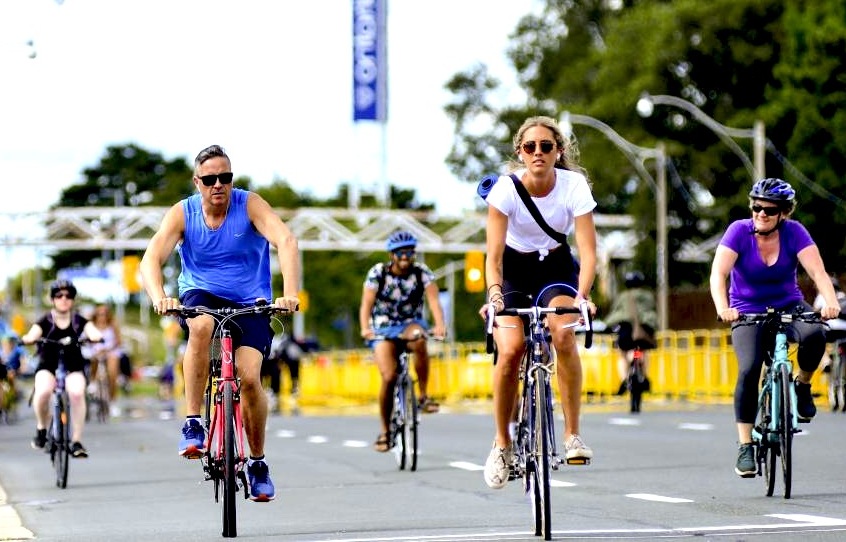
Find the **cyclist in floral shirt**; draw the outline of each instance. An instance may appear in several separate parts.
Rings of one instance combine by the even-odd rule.
[[[417,239],[409,232],[397,231],[388,238],[387,248],[391,256],[390,262],[378,263],[369,270],[365,279],[359,315],[362,337],[370,342],[382,381],[379,394],[380,410],[382,429],[373,447],[380,452],[387,452],[391,446],[388,435],[389,421],[393,404],[393,388],[397,379],[397,364],[403,341],[391,340],[421,331],[421,338],[409,342],[409,346],[414,355],[415,370],[418,380],[421,412],[436,413],[440,406],[427,394],[429,359],[424,331],[428,330],[428,324],[423,318],[423,302],[425,297],[435,323],[431,331],[433,336],[442,338],[445,334],[444,316],[434,275],[428,267],[414,261]]]

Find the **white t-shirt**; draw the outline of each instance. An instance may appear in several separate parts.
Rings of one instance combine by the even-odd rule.
[[[537,223],[521,199],[509,175],[501,175],[487,196],[486,202],[509,217],[505,244],[516,250],[525,253],[537,251],[545,253],[559,245],[558,241],[551,238]],[[544,197],[531,197],[546,222],[555,230],[570,236],[574,228],[575,217],[590,213],[597,206],[586,178],[581,173],[555,168],[556,178],[554,188]],[[514,172],[519,180],[526,170],[522,169]]]

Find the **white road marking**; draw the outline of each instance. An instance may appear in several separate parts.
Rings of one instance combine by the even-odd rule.
[[[34,538],[34,534],[22,525],[21,520],[16,511],[12,506],[7,504],[5,491],[0,486],[0,540],[29,540]]]
[[[674,503],[684,503],[695,502],[689,499],[670,497],[652,494],[640,493],[633,493],[631,494],[625,494],[626,497],[644,500],[657,502]]]
[[[637,418],[610,418],[608,422],[610,425],[633,426],[637,426],[641,425],[641,420]]]
[[[480,471],[484,470],[484,466],[476,464],[470,462],[460,461],[449,462],[449,466],[456,468],[469,471]]]
[[[296,432],[289,430],[279,430],[276,432],[276,436],[280,438],[293,438],[296,436]]]
[[[573,487],[577,485],[577,484],[571,482],[567,482],[553,479],[550,479],[550,486],[553,487]]]
[[[682,423],[678,425],[678,428],[683,430],[700,431],[710,431],[714,429],[714,425],[710,423]]]
[[[363,448],[368,446],[368,443],[364,441],[358,440],[346,440],[343,442],[343,446],[347,447],[356,448]]]
[[[307,438],[307,442],[315,444],[322,444],[328,442],[328,438],[324,436],[316,435],[315,436],[311,436]]]

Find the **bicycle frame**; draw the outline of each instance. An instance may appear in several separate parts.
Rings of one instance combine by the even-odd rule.
[[[394,408],[391,418],[391,437],[399,469],[404,470],[408,464],[409,471],[416,471],[418,458],[418,432],[419,414],[413,379],[409,369],[409,355],[406,342],[404,340],[404,347],[398,358],[398,376],[394,391]],[[399,441],[399,447],[395,446],[397,437]]]
[[[785,499],[790,498],[792,486],[792,443],[794,434],[800,432],[798,415],[796,407],[797,399],[792,373],[794,367],[788,356],[787,326],[795,321],[803,321],[813,323],[821,322],[819,314],[812,312],[779,312],[769,308],[766,314],[741,314],[740,325],[760,325],[772,328],[775,332],[774,348],[764,361],[766,368],[759,395],[757,419],[752,430],[752,438],[757,448],[758,474],[764,476],[767,496],[772,496],[775,484],[776,456],[781,457]]]
[[[212,342],[219,340],[219,356],[215,356],[213,343],[210,348],[208,381],[206,386],[204,424],[206,432],[205,451],[200,459],[205,479],[214,482],[215,502],[220,502],[220,491],[222,485],[223,493],[222,520],[224,537],[237,537],[235,496],[241,486],[246,500],[249,496],[248,483],[245,471],[247,460],[245,449],[245,438],[240,401],[240,380],[237,375],[232,338],[229,326],[231,321],[239,315],[256,314],[269,314],[288,311],[268,304],[263,300],[257,300],[255,305],[238,308],[211,309],[201,306],[180,308],[167,312],[178,314],[186,318],[207,315],[213,317],[216,325]]]
[[[558,456],[555,436],[551,376],[555,371],[555,361],[550,349],[550,333],[546,323],[546,314],[580,314],[582,319],[563,325],[565,329],[583,324],[585,328],[585,347],[589,348],[592,343],[592,324],[587,302],[583,302],[577,307],[541,307],[536,305],[526,308],[511,308],[502,310],[498,314],[504,316],[526,316],[529,320],[529,329],[525,339],[526,347],[521,366],[521,391],[518,406],[517,435],[513,445],[515,460],[509,478],[524,477],[524,491],[531,497],[536,536],[543,536],[545,540],[551,540],[551,512],[550,469],[557,470],[562,462]],[[492,334],[495,323],[493,304],[488,304],[487,333]],[[590,460],[586,459],[568,461],[568,464],[589,464]]]

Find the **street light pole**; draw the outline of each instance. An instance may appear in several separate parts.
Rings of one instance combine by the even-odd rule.
[[[683,109],[689,113],[697,120],[709,128],[740,158],[753,180],[759,180],[765,177],[765,156],[766,144],[764,121],[756,120],[752,129],[742,129],[729,127],[720,123],[705,113],[693,103],[675,96],[665,95],[651,95],[645,92],[637,102],[637,112],[644,117],[650,117],[654,110],[654,105],[665,105],[677,107]],[[753,140],[753,162],[748,156],[732,138],[748,138]]]
[[[655,194],[656,200],[656,265],[658,326],[660,330],[668,329],[668,302],[669,294],[668,261],[666,156],[664,143],[660,143],[653,149],[641,147],[631,143],[602,121],[586,115],[572,114],[565,111],[560,118],[560,126],[567,135],[572,134],[572,125],[577,124],[589,126],[600,131],[614,143],[626,156],[635,168],[641,178],[647,182]],[[656,161],[656,181],[644,165],[644,161],[651,158]]]

